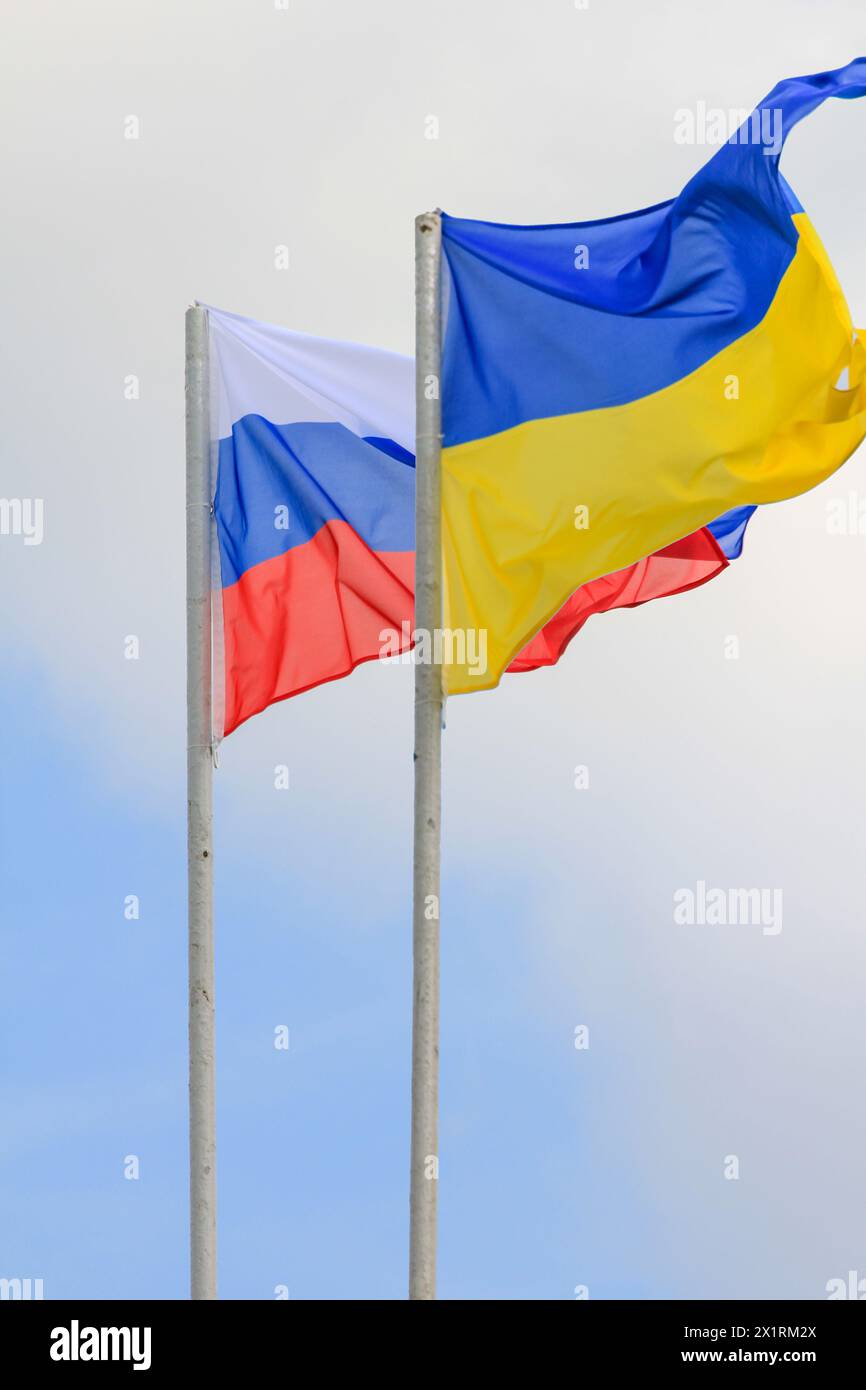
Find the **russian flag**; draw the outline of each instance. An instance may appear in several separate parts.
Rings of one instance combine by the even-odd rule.
[[[414,601],[414,366],[410,358],[381,350],[314,337],[209,309],[212,410],[218,422],[217,471],[214,505],[220,573],[224,701],[223,734],[227,734],[268,705],[349,673],[361,662],[379,657],[386,629],[402,635],[412,625]]]
[[[215,471],[214,725],[218,739],[269,705],[350,673],[358,664],[408,649],[414,620],[414,361],[401,354],[312,336],[208,308]],[[583,585],[513,661],[509,669],[516,673],[555,663],[590,615],[685,591],[717,575],[739,551],[747,517],[737,514],[691,534],[624,570]]]

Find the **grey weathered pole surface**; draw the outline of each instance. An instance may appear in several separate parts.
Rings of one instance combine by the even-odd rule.
[[[212,807],[213,753],[211,675],[211,510],[207,310],[196,306],[186,310],[187,669],[188,911],[189,1006],[190,1251],[192,1300],[216,1299],[215,1034],[214,987]]]
[[[433,661],[433,635],[441,626],[442,602],[441,522],[441,411],[439,387],[441,348],[440,266],[441,228],[437,212],[419,216],[415,222],[416,306],[416,523],[415,627],[429,633],[428,650],[431,661],[415,665],[413,936],[413,986],[409,1298],[428,1301],[436,1297],[437,1194],[438,1186],[439,979],[439,936],[442,689],[441,666]]]

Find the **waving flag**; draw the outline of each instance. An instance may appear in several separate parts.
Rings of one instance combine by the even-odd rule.
[[[518,227],[442,216],[447,314],[442,375],[445,628],[487,632],[488,670],[482,675],[456,658],[444,668],[449,693],[491,687],[579,587],[614,574],[715,521],[716,537],[733,557],[753,506],[797,495],[825,479],[856,449],[866,432],[866,358],[831,265],[807,217],[778,172],[780,146],[793,125],[829,96],[856,97],[866,93],[866,59],[835,72],[783,81],[675,199],[640,212],[596,222]]]
[[[401,633],[413,610],[414,536],[414,368],[411,359],[376,350],[312,337],[210,309],[213,412],[217,420],[218,462],[214,507],[218,545],[222,643],[217,632],[214,717],[217,732],[227,733],[269,704],[343,675],[380,653],[383,628]]]
[[[210,308],[208,312],[217,461],[214,509],[217,542],[214,715],[218,737],[271,704],[350,673],[359,663],[411,647],[414,612],[414,363],[411,358],[354,344],[316,338]],[[510,665],[515,672],[555,663],[590,615],[682,592],[707,581],[727,566],[724,537],[706,527],[621,571],[578,589]]]

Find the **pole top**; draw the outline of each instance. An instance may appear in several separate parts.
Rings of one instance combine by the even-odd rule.
[[[423,233],[428,233],[435,232],[439,229],[441,221],[441,209],[437,209],[417,216],[415,220],[416,231]]]

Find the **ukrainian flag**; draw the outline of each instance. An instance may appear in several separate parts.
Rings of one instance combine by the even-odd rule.
[[[839,70],[782,82],[674,200],[631,214],[593,222],[540,226],[509,226],[443,216],[445,323],[442,376],[444,628],[456,632],[486,632],[488,669],[482,674],[460,659],[460,642],[443,668],[446,691],[453,693],[493,687],[516,655],[582,584],[624,568],[730,513],[797,495],[820,483],[849,457],[866,434],[866,357],[832,267],[814,229],[778,170],[781,145],[793,125],[828,98],[866,95],[866,58]]]

